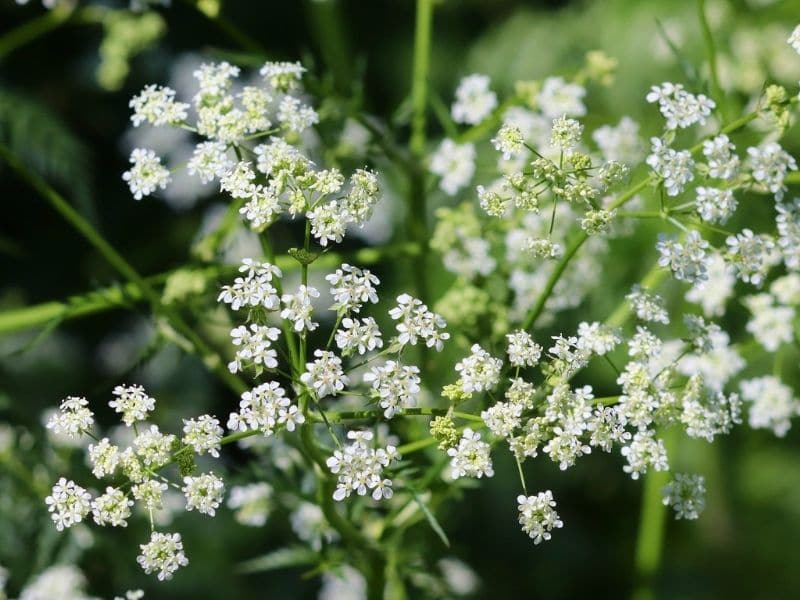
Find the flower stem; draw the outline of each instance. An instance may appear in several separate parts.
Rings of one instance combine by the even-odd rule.
[[[667,510],[662,501],[661,491],[669,479],[669,471],[655,471],[651,469],[644,477],[644,486],[641,506],[639,530],[635,553],[635,564],[637,583],[633,596],[634,600],[650,600],[655,598],[655,580],[661,563]],[[662,438],[668,451],[674,446],[677,430],[670,430],[662,433]]]
[[[75,229],[102,255],[111,266],[138,288],[143,298],[150,302],[153,311],[163,316],[180,335],[190,342],[196,352],[207,366],[228,386],[239,394],[248,388],[241,379],[229,372],[220,356],[210,348],[176,311],[162,303],[160,296],[156,291],[72,206],[44,180],[30,170],[11,152],[4,146],[0,144],[0,157],[19,175],[28,183]]]

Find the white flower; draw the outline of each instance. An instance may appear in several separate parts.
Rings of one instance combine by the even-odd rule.
[[[128,184],[131,192],[136,200],[154,193],[158,188],[165,189],[171,179],[170,172],[161,163],[160,159],[153,150],[137,148],[132,151],[129,162],[133,165],[129,170],[124,172],[122,177]]]
[[[101,478],[107,475],[113,475],[119,462],[119,448],[109,443],[109,438],[104,438],[95,444],[91,444],[88,448],[88,455],[89,461],[93,468],[92,471],[95,477]]]
[[[777,437],[784,437],[791,427],[790,419],[800,413],[800,402],[795,398],[791,389],[774,376],[763,376],[741,382],[741,392],[743,399],[751,402],[748,420],[750,427],[771,429]]]
[[[647,157],[646,162],[662,179],[667,195],[676,196],[680,194],[688,183],[694,179],[694,162],[687,150],[677,151],[668,147],[660,138],[652,137],[651,142],[651,154]]]
[[[327,246],[329,242],[333,242],[340,243],[345,235],[348,223],[352,219],[346,208],[338,200],[333,200],[329,202],[317,204],[312,210],[307,213],[307,217],[311,223],[311,232],[322,246]]]
[[[730,180],[737,174],[740,162],[738,156],[734,154],[735,148],[734,144],[730,142],[729,137],[723,133],[711,139],[703,142],[703,155],[707,158],[710,176],[724,180]]]
[[[208,103],[221,96],[231,87],[232,79],[238,77],[241,69],[225,61],[218,63],[204,63],[192,73],[199,85],[199,90],[194,100],[197,106],[202,105],[204,101]]]
[[[666,82],[659,86],[653,86],[645,99],[650,103],[658,103],[660,111],[666,120],[666,128],[670,130],[688,127],[696,123],[703,125],[711,112],[716,106],[714,101],[701,94],[695,95],[685,91],[682,85]]]
[[[184,485],[181,489],[186,499],[186,507],[187,511],[191,511],[195,509],[199,512],[214,517],[216,508],[218,508],[223,499],[224,493],[224,482],[212,472],[208,472],[197,476],[185,476],[183,479]]]
[[[287,95],[283,97],[278,108],[277,119],[289,130],[297,133],[301,133],[309,127],[319,122],[319,117],[314,109],[301,103],[299,99]]]
[[[671,506],[675,513],[675,519],[696,520],[705,508],[705,481],[704,476],[676,473],[673,480],[662,489],[663,502],[664,506]]]
[[[381,333],[375,320],[371,317],[365,318],[361,320],[345,317],[342,321],[342,327],[336,332],[335,339],[337,345],[342,351],[343,356],[357,352],[360,356],[367,352],[383,347],[383,341],[381,337]]]
[[[75,565],[59,564],[47,568],[26,584],[20,593],[18,600],[93,600],[86,593],[85,588],[87,583],[86,578]],[[5,598],[5,580],[8,574],[8,570],[2,569],[0,581],[0,588]]]
[[[519,514],[519,522],[524,532],[537,544],[551,539],[551,530],[563,527],[563,523],[554,508],[556,504],[550,491],[548,490],[533,496],[518,495],[517,499]]]
[[[262,430],[265,436],[271,435],[278,424],[278,420],[282,410],[288,409],[292,402],[285,396],[286,392],[277,382],[272,381],[264,383],[241,395],[240,410],[236,413],[231,413],[227,425],[230,431]]]
[[[183,429],[184,435],[182,439],[183,443],[192,447],[197,454],[202,454],[207,453],[214,457],[219,457],[220,442],[224,431],[220,425],[219,420],[209,415],[202,415],[195,419],[183,420],[184,425]]]
[[[257,527],[263,526],[267,521],[272,505],[273,489],[271,485],[263,481],[242,486],[235,486],[231,488],[227,503],[227,507],[235,511],[234,518],[242,525]]]
[[[77,485],[74,481],[61,477],[53,487],[50,495],[45,498],[45,502],[58,531],[60,531],[82,521],[91,508],[91,495],[83,488]]]
[[[343,391],[345,386],[349,384],[349,378],[343,372],[341,359],[332,352],[318,349],[314,351],[315,361],[306,363],[306,371],[301,375],[300,379],[315,395],[319,399],[329,395],[336,395]]]
[[[794,158],[789,154],[776,142],[770,142],[759,148],[753,147],[748,147],[749,164],[754,179],[765,186],[768,190],[774,194],[777,200],[781,200],[786,189],[784,181],[789,170],[797,170],[798,166]]]
[[[614,126],[605,125],[598,128],[591,134],[605,161],[617,161],[629,165],[637,163],[644,155],[644,146],[639,134],[639,124],[629,117],[623,116],[618,125]]]
[[[586,114],[586,108],[582,101],[586,93],[585,88],[577,84],[568,83],[561,77],[549,77],[544,80],[538,99],[539,105],[546,118],[554,119],[561,116],[581,117]]]
[[[774,263],[772,250],[776,247],[771,237],[764,234],[755,235],[750,229],[744,228],[741,233],[725,238],[728,249],[725,257],[727,262],[732,265],[739,279],[757,286],[761,285],[769,269]]]
[[[455,369],[459,374],[459,385],[465,394],[490,390],[498,383],[502,366],[502,360],[492,357],[478,344],[474,344],[471,348],[471,355],[456,364]]]
[[[294,88],[301,81],[303,74],[306,70],[299,62],[267,62],[261,68],[259,72],[262,77],[269,83],[271,87],[280,92],[286,92]]]
[[[453,478],[468,477],[482,478],[483,476],[492,477],[494,473],[490,454],[491,450],[489,443],[481,441],[481,435],[469,428],[465,428],[457,447],[447,449],[447,454],[451,457],[450,464]]]
[[[568,152],[572,150],[580,143],[583,130],[583,126],[576,120],[562,116],[553,120],[553,122],[550,139],[550,145],[557,150],[564,152]]]
[[[432,173],[441,177],[440,188],[449,195],[455,195],[459,190],[468,185],[475,172],[476,153],[474,144],[469,143],[459,144],[446,137],[440,144],[437,149],[430,157],[429,168]]]
[[[706,317],[720,316],[724,314],[726,304],[732,295],[736,280],[733,270],[719,253],[715,252],[710,254],[706,263],[707,279],[694,283],[691,289],[686,292],[686,301],[701,304]]]
[[[90,430],[94,422],[94,416],[92,411],[88,407],[88,401],[82,397],[77,397],[69,396],[61,402],[59,409],[48,421],[46,427],[55,433],[61,435],[67,435],[70,437],[77,437]]]
[[[644,321],[652,321],[667,324],[669,323],[669,315],[664,307],[664,300],[659,296],[650,293],[644,290],[639,284],[633,286],[629,294],[625,298],[630,302],[637,319]]]
[[[502,154],[504,160],[510,160],[513,156],[517,156],[525,151],[525,140],[522,132],[517,126],[508,124],[503,124],[496,136],[491,141],[495,149]]]
[[[632,479],[636,480],[651,467],[656,471],[664,471],[668,470],[667,456],[663,441],[655,438],[654,432],[647,430],[638,430],[629,445],[623,447],[621,453],[627,460],[628,464],[623,467],[623,471],[630,474]]]
[[[127,520],[131,514],[130,507],[134,504],[122,490],[110,486],[106,488],[105,493],[97,497],[91,504],[94,520],[97,524],[102,526],[109,525],[117,527],[127,527]]]
[[[578,332],[578,347],[594,354],[599,355],[604,355],[610,352],[622,341],[617,332],[606,326],[598,322],[589,323],[585,322],[580,322]]]
[[[768,294],[759,294],[746,297],[742,300],[754,317],[747,323],[746,328],[768,352],[775,352],[784,343],[791,343],[794,337],[794,330],[795,310],[787,306],[774,305],[772,296]]]
[[[281,299],[284,307],[280,314],[281,318],[286,319],[293,322],[293,328],[295,332],[312,331],[318,327],[318,324],[310,319],[313,313],[312,298],[319,298],[319,293],[316,288],[304,285],[300,285],[296,294],[284,294]]]
[[[155,126],[178,124],[187,119],[188,104],[180,102],[175,102],[174,98],[176,93],[172,88],[153,85],[147,85],[138,96],[131,99],[129,106],[134,112],[131,117],[134,127],[138,127],[143,122],[147,122]]]
[[[350,496],[354,492],[361,496],[366,495],[371,489],[373,500],[389,499],[393,496],[392,481],[384,477],[383,470],[400,459],[395,447],[390,445],[384,449],[380,448],[376,450],[367,444],[373,439],[373,433],[369,431],[348,431],[347,436],[352,442],[340,450],[335,450],[333,455],[327,459],[326,463],[331,472],[337,476],[337,486],[333,496],[334,500],[341,501]]]
[[[360,312],[362,305],[368,302],[377,303],[378,299],[375,287],[380,283],[377,277],[367,269],[363,270],[345,263],[333,273],[326,276],[326,281],[331,285],[330,292],[336,303],[330,308],[343,312]]]
[[[787,40],[787,43],[800,55],[800,25],[796,26]]]
[[[159,580],[169,580],[180,567],[188,565],[188,560],[184,553],[180,534],[176,533],[168,534],[152,531],[150,541],[146,544],[140,545],[141,553],[136,560],[147,574],[158,571],[157,576]]]
[[[236,311],[244,307],[252,307],[261,306],[269,310],[277,310],[280,305],[280,299],[277,294],[277,290],[271,283],[274,276],[280,278],[282,274],[279,268],[269,263],[263,263],[248,259],[243,259],[239,272],[246,273],[246,277],[237,277],[232,285],[223,286],[217,300],[230,305],[232,310]]]
[[[521,329],[505,335],[508,342],[508,347],[507,351],[510,364],[515,367],[534,367],[540,360],[543,348],[532,339],[531,335]]]
[[[789,203],[779,203],[775,206],[778,213],[776,217],[776,224],[778,232],[778,242],[786,268],[793,271],[800,270],[800,198],[795,198],[793,202]]]
[[[696,208],[699,215],[705,222],[724,224],[731,216],[735,211],[737,207],[737,202],[732,190],[728,189],[722,189],[700,186],[696,190],[697,196],[695,202]]]
[[[307,542],[314,551],[319,552],[322,548],[323,542],[330,543],[339,539],[339,533],[331,527],[325,518],[321,508],[317,505],[309,502],[301,502],[297,509],[291,513],[289,518],[292,529],[300,540]]]
[[[272,342],[277,340],[280,334],[280,330],[273,327],[259,325],[251,322],[249,328],[243,325],[233,329],[230,333],[233,345],[238,347],[234,360],[227,366],[232,373],[237,373],[247,364],[252,364],[259,368],[273,369],[278,366],[277,351],[272,348]]]
[[[235,164],[233,160],[227,156],[227,146],[224,142],[210,141],[200,143],[196,146],[192,156],[187,165],[187,169],[190,175],[198,175],[202,183],[207,183],[215,179],[219,179],[232,169]]]
[[[493,434],[502,438],[509,439],[512,435],[514,430],[521,425],[521,415],[524,407],[522,404],[514,402],[497,402],[488,409],[481,412],[481,417],[486,425]]]
[[[157,468],[166,463],[170,460],[173,443],[176,440],[174,435],[161,433],[157,425],[151,425],[149,429],[141,433],[134,439],[133,443],[137,456],[139,456],[145,465],[152,466]]]
[[[371,217],[373,208],[380,196],[381,191],[376,173],[365,169],[357,169],[351,176],[349,182],[350,188],[344,200],[343,208],[350,222],[362,225]]]
[[[132,385],[130,386],[116,386],[112,392],[116,399],[109,402],[109,406],[115,409],[115,412],[122,413],[122,421],[128,426],[132,426],[135,422],[146,420],[149,413],[155,409],[155,399],[147,395],[143,387],[139,385]]]
[[[399,321],[396,327],[398,334],[398,340],[402,346],[407,344],[416,345],[419,337],[426,341],[426,347],[435,347],[437,351],[441,351],[446,340],[451,336],[443,330],[447,322],[439,315],[430,311],[422,301],[407,294],[401,294],[397,299],[398,305],[389,311],[389,316],[394,320]]]
[[[709,245],[696,230],[691,230],[682,241],[667,238],[660,234],[656,248],[660,254],[658,262],[660,266],[670,268],[676,279],[693,283],[707,279],[707,256],[706,252]]]
[[[380,366],[372,367],[370,372],[364,374],[364,381],[371,384],[370,396],[378,401],[380,406],[385,409],[384,416],[388,419],[392,418],[399,409],[416,405],[415,395],[420,391],[419,369],[415,366],[406,366],[391,360]]]
[[[455,92],[456,99],[451,108],[453,120],[458,123],[463,123],[473,125],[480,123],[494,110],[498,103],[496,94],[489,89],[490,79],[487,75],[473,74],[462,78]]]
[[[242,199],[251,197],[255,188],[254,182],[256,175],[250,162],[244,161],[240,161],[231,167],[220,176],[220,190],[229,193],[233,198]]]
[[[150,479],[133,486],[132,491],[134,498],[141,503],[144,509],[150,511],[161,510],[163,507],[163,494],[168,488],[166,483],[156,480]]]

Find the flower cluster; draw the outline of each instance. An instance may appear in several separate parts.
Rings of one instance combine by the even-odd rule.
[[[129,445],[126,449],[112,443],[109,437],[95,438],[89,430],[94,422],[94,415],[86,398],[67,397],[47,426],[58,432],[74,435],[91,435],[96,441],[87,447],[87,460],[97,480],[111,480],[114,484],[105,486],[104,492],[95,496],[72,480],[61,477],[44,500],[59,532],[80,523],[90,514],[97,526],[126,527],[136,504],[151,516],[163,508],[163,497],[169,479],[161,472],[175,463],[184,474],[182,491],[185,498],[185,508],[213,516],[223,499],[224,485],[221,479],[212,473],[190,474],[195,469],[191,452],[219,457],[223,431],[215,417],[206,415],[184,421],[184,435],[180,443],[173,434],[164,434],[155,423],[139,429],[155,408],[156,401],[139,385],[115,386],[109,406],[121,415],[121,422],[135,431]],[[147,573],[156,572],[160,580],[169,579],[178,568],[187,564],[180,535],[176,533],[163,533],[153,530],[150,542],[142,545],[138,562]]]
[[[393,496],[392,480],[385,477],[385,470],[401,458],[395,446],[389,444],[384,448],[375,448],[372,444],[374,436],[371,431],[348,431],[346,439],[353,440],[340,450],[336,450],[326,463],[331,472],[338,477],[333,499],[339,501],[343,500],[355,492],[358,496],[363,496],[370,492],[373,500],[389,499]]]

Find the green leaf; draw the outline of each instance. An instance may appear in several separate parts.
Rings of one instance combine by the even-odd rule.
[[[6,146],[30,168],[45,179],[54,180],[70,190],[70,197],[74,198],[84,215],[91,218],[92,212],[89,162],[87,148],[48,107],[32,98],[15,92],[0,89],[0,143]]]
[[[450,548],[450,543],[443,529],[423,498],[421,496],[413,487],[406,485],[407,488],[411,493],[415,501],[418,505],[425,516],[429,524],[433,530],[441,540],[446,547]]]
[[[236,570],[240,573],[253,573],[309,565],[316,565],[320,560],[318,554],[312,550],[304,546],[291,546],[279,549],[257,558],[252,559],[240,564]]]

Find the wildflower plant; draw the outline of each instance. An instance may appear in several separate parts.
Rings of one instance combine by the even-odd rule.
[[[84,475],[59,474],[43,502],[58,532],[92,522],[96,527],[126,527],[140,519],[150,527],[130,560],[161,581],[193,567],[191,546],[173,524],[164,527],[157,518],[174,491],[191,519],[209,519],[229,510],[240,525],[262,527],[279,505],[289,511],[288,523],[320,573],[347,564],[371,597],[415,585],[412,566],[428,559],[400,543],[411,528],[422,522],[445,544],[450,544],[439,518],[453,491],[491,483],[500,454],[517,466],[519,490],[508,498],[508,516],[536,546],[557,536],[572,520],[557,493],[525,477],[533,461],[549,462],[560,472],[599,453],[615,454],[621,474],[661,493],[654,504],[672,508],[677,519],[698,519],[705,508],[705,477],[683,473],[676,447],[686,437],[710,443],[744,424],[784,437],[800,411],[796,390],[781,377],[782,349],[796,343],[800,297],[800,200],[792,195],[798,164],[780,140],[796,110],[799,90],[765,86],[746,113],[733,117],[712,65],[708,87],[692,82],[657,82],[640,96],[661,126],[652,133],[625,114],[605,125],[592,120],[592,88],[612,81],[614,60],[594,51],[577,72],[518,82],[510,94],[494,88],[490,74],[465,73],[447,103],[435,110],[444,137],[430,140],[426,120],[428,59],[423,38],[414,77],[409,148],[400,148],[383,125],[363,116],[383,162],[397,161],[410,180],[407,225],[397,270],[408,269],[409,253],[424,268],[396,295],[372,249],[351,252],[353,235],[371,221],[391,183],[377,170],[375,156],[347,171],[309,142],[327,117],[300,62],[267,62],[253,73],[228,61],[202,63],[194,71],[196,93],[184,99],[172,88],[150,83],[130,100],[131,125],[188,131],[194,148],[185,164],[172,164],[150,147],[136,147],[121,178],[135,201],[154,202],[179,171],[217,188],[228,203],[223,227],[247,229],[260,243],[253,255],[214,271],[213,313],[227,323],[224,349],[185,319],[193,296],[212,293],[177,293],[174,306],[89,227],[45,183],[28,176],[138,290],[175,344],[197,355],[235,396],[223,414],[186,414],[170,426],[160,401],[140,384],[118,384],[107,396],[66,397],[45,425],[52,434],[83,441],[88,468]],[[589,301],[609,268],[609,248],[644,229],[651,269],[615,291],[617,306],[599,315]],[[269,461],[279,476],[231,470],[227,447],[235,444],[254,462]],[[438,260],[453,278],[437,298],[424,269]],[[749,209],[767,205],[772,213],[768,228],[741,219]],[[432,224],[427,223],[426,189],[437,186],[442,196]],[[749,316],[743,330],[727,327],[726,314],[735,305]],[[297,233],[298,244],[282,250],[281,227]],[[420,18],[430,26],[432,2],[419,1]],[[25,168],[3,149],[4,160],[24,175]],[[125,437],[107,427],[106,413],[114,416]],[[787,42],[800,53],[800,25]],[[478,154],[489,157],[489,168],[478,168]]]

